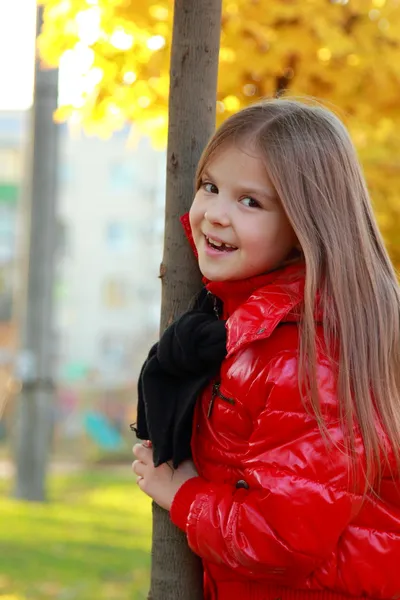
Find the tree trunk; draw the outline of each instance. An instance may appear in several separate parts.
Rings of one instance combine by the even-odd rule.
[[[54,70],[42,70],[36,53],[34,100],[26,175],[27,179],[26,192],[23,202],[24,213],[23,218],[24,231],[29,231],[29,243],[27,261],[27,277],[24,283],[24,299],[18,315],[20,324],[20,352],[17,363],[17,373],[22,384],[22,390],[17,402],[16,437],[16,479],[13,493],[15,497],[33,501],[44,501],[46,495],[45,485],[54,413],[53,371],[52,364],[54,349],[52,306],[56,225],[55,212],[58,142],[58,129],[53,120],[53,113],[57,107],[58,85],[58,72]],[[39,6],[37,16],[37,36],[41,30],[44,8]]]
[[[167,161],[167,179],[165,233],[163,262],[161,266],[162,298],[161,331],[180,314],[187,310],[192,300],[201,287],[201,278],[194,255],[185,237],[179,217],[189,210],[193,196],[195,171],[202,151],[215,128],[216,93],[221,19],[221,0],[175,0],[173,37],[170,75],[169,126]],[[200,559],[191,552],[187,545],[186,536],[171,523],[168,513],[153,503],[153,527],[151,589],[148,600],[199,600],[203,599],[202,568]]]

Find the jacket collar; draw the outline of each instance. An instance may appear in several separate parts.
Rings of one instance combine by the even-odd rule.
[[[304,263],[297,263],[254,278],[240,281],[218,282],[209,282],[206,286],[208,290],[222,300],[224,304],[224,318],[227,318],[226,326],[227,332],[227,352],[228,357],[246,345],[254,341],[268,338],[279,324],[283,322],[299,322],[301,313],[301,305],[304,297],[305,269]]]
[[[189,213],[185,213],[181,218],[180,216],[180,221],[183,227],[185,234],[196,257],[197,259],[198,257],[198,253],[195,244],[192,231],[191,229],[189,217]]]

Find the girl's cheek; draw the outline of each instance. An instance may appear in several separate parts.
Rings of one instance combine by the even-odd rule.
[[[196,196],[189,211],[189,221],[193,232],[196,228],[198,228],[201,221],[201,211],[198,200],[196,203]]]
[[[193,233],[194,222],[194,218],[193,203],[191,209],[190,207],[189,216],[189,222]]]

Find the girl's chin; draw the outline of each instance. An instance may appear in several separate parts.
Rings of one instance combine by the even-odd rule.
[[[209,281],[221,282],[226,281],[235,281],[249,277],[247,271],[252,270],[250,264],[248,269],[243,263],[243,257],[239,250],[228,252],[221,252],[217,250],[213,250],[213,254],[211,257],[209,252],[205,252],[204,248],[199,248],[198,255],[198,262],[200,270],[203,276]]]
[[[220,273],[217,273],[216,271],[208,269],[201,269],[201,267],[200,266],[200,270],[204,278],[209,281],[225,281],[230,279],[232,278],[228,275]]]
[[[218,269],[202,268],[200,264],[200,270],[204,278],[209,281],[217,282],[230,281],[240,279],[240,274],[239,276],[226,270],[227,271],[220,270]]]
[[[205,280],[209,282],[220,282],[231,281],[231,279],[229,278],[211,277],[207,277],[206,275],[203,275]]]

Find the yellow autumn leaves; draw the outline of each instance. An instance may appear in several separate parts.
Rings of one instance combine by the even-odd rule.
[[[396,57],[399,48],[400,28],[400,5],[398,0],[272,0],[227,0],[224,4],[221,41],[219,89],[219,114],[230,113],[258,97],[271,95],[287,87],[291,92],[325,97],[343,109],[367,117],[375,112],[374,107],[378,99],[371,96],[378,86],[385,91],[378,103],[390,108],[397,99],[400,64]],[[136,121],[147,129],[165,129],[169,79],[168,70],[172,28],[173,0],[140,0],[45,0],[45,23],[40,42],[42,59],[50,65],[58,64],[62,56],[81,65],[82,78],[81,95],[60,113],[60,118],[75,113],[90,129],[112,131],[124,121]]]
[[[287,91],[291,95],[311,95],[325,100],[346,121],[361,153],[378,211],[387,214],[389,209],[380,207],[385,202],[390,208],[390,218],[386,218],[387,237],[393,241],[392,248],[400,264],[400,242],[389,224],[399,224],[400,184],[399,166],[400,142],[398,133],[400,126],[400,0],[224,0],[223,5],[217,108],[218,123],[243,106],[260,98]],[[45,7],[45,25],[39,41],[42,60],[49,65],[71,62],[81,74],[79,86],[57,113],[60,120],[70,117],[83,124],[87,131],[106,136],[128,122],[133,122],[159,146],[166,142],[169,77],[169,61],[172,33],[173,0],[43,0]]]
[[[89,132],[105,135],[122,126],[126,120],[140,122],[146,132],[151,133],[154,139],[162,143],[166,129],[166,112],[169,84],[168,70],[172,12],[169,3],[157,4],[145,0],[130,3],[114,0],[87,1],[83,0],[46,0],[45,5],[45,21],[42,35],[39,40],[40,51],[44,62],[50,65],[57,65],[62,61],[80,74],[79,85],[67,105],[61,107],[56,116],[60,120],[73,116],[75,120],[83,123]]]

